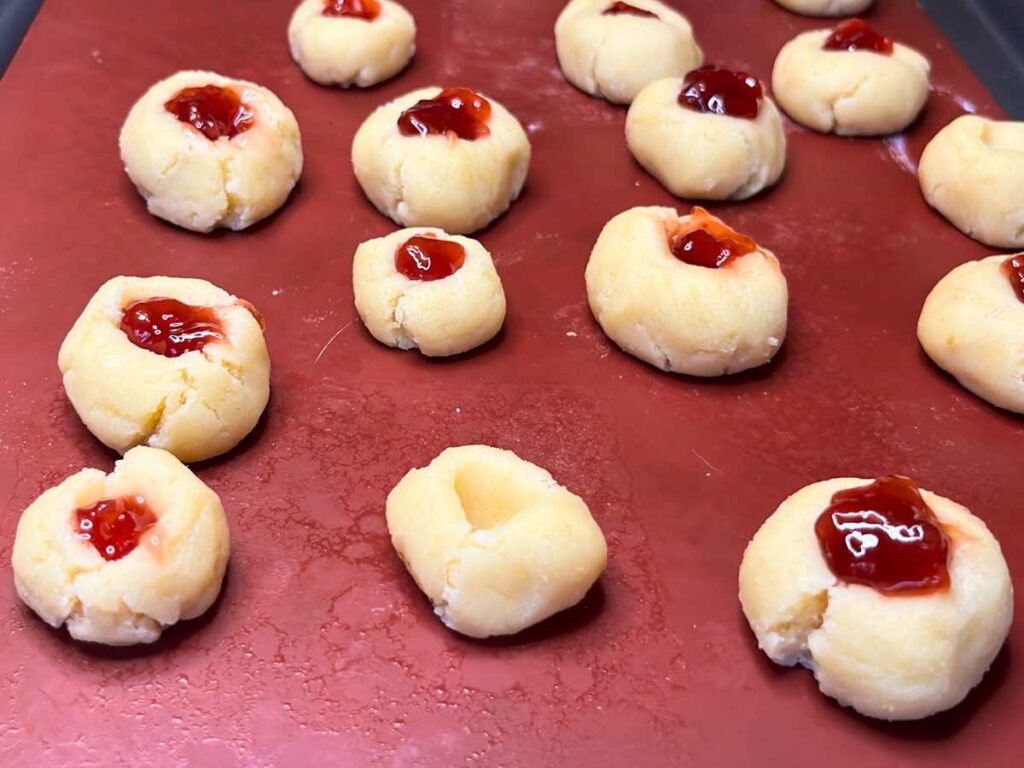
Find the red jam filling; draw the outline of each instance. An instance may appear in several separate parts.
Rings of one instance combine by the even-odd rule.
[[[891,39],[881,34],[870,24],[864,20],[855,18],[843,22],[836,26],[831,35],[824,44],[824,50],[849,51],[870,51],[885,55],[892,55],[894,46]]]
[[[830,505],[816,520],[815,531],[823,555],[831,571],[844,582],[866,585],[884,593],[927,592],[948,588],[949,582],[948,562],[949,540],[941,525],[922,497],[916,483],[903,476],[887,476],[867,485],[838,492],[832,498]]]
[[[692,71],[686,75],[683,88],[678,98],[679,104],[685,108],[700,112],[753,120],[757,117],[764,94],[764,89],[761,83],[756,77],[741,71],[735,71],[712,65],[707,65]]]
[[[659,18],[656,14],[650,11],[636,7],[625,2],[617,1],[611,4],[603,11],[603,15],[632,15],[642,17]]]
[[[1001,268],[1009,280],[1019,300],[1024,303],[1024,253],[1020,253],[1012,256],[1002,263]]]
[[[752,238],[738,233],[700,207],[694,207],[688,227],[673,234],[669,240],[670,251],[676,258],[688,264],[709,268],[721,268],[733,260],[757,250],[757,244]]]
[[[239,94],[233,89],[210,85],[199,87],[184,88],[164,104],[165,109],[182,122],[190,125],[212,142],[224,136],[230,139],[250,129],[254,123],[254,115],[249,106],[242,102]]]
[[[118,560],[131,552],[137,547],[142,536],[157,523],[157,518],[141,496],[101,500],[90,507],[75,509],[76,533],[81,540],[89,541],[104,559],[108,561]]]
[[[437,96],[419,101],[399,116],[398,125],[401,134],[407,136],[421,136],[450,134],[462,139],[471,141],[488,136],[490,132],[488,125],[492,107],[489,102],[471,89],[460,87],[444,88]]]
[[[226,338],[216,311],[209,307],[189,305],[171,298],[158,297],[134,302],[123,309],[120,327],[132,343],[141,348],[173,359],[192,350],[201,350],[208,343]]]
[[[332,17],[351,17],[371,21],[377,18],[381,12],[381,6],[378,0],[324,0],[323,16]]]
[[[399,247],[395,255],[395,269],[408,279],[422,281],[432,281],[445,278],[457,272],[464,265],[466,254],[464,249],[459,243],[427,236],[414,236]]]

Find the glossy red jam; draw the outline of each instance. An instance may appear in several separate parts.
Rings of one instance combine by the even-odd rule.
[[[324,0],[323,16],[334,17],[351,17],[371,21],[377,18],[381,12],[381,6],[378,0]]]
[[[715,114],[753,120],[758,116],[764,92],[761,82],[755,77],[742,71],[734,71],[713,65],[709,65],[694,70],[687,74],[678,100],[681,106],[698,112]]]
[[[869,51],[890,56],[893,52],[893,41],[880,33],[869,23],[861,19],[849,19],[836,26],[831,35],[824,44],[824,49],[828,50],[849,51]]]
[[[636,7],[625,2],[618,1],[613,3],[603,11],[603,15],[632,15],[642,17],[659,18],[656,14],[650,11]]]
[[[141,348],[173,359],[192,350],[200,350],[211,342],[223,339],[225,334],[216,312],[210,307],[188,305],[172,298],[159,297],[134,302],[123,309],[120,327],[132,343]]]
[[[465,250],[461,245],[455,242],[427,236],[414,236],[399,247],[395,255],[395,268],[399,273],[412,280],[431,281],[445,278],[457,272],[464,264],[466,255]]]
[[[242,102],[239,94],[233,89],[210,85],[199,87],[184,88],[164,104],[165,109],[182,122],[190,125],[201,133],[209,140],[214,141],[222,137],[233,138],[237,135],[250,129],[254,124],[254,114],[248,106]]]
[[[1020,253],[1012,256],[1002,263],[1001,267],[1003,272],[1009,280],[1019,300],[1024,302],[1024,253]]]
[[[108,561],[118,560],[133,551],[138,545],[142,536],[157,523],[157,518],[141,496],[101,500],[90,507],[75,509],[76,525],[76,533],[80,539],[90,542],[103,558]]]
[[[488,125],[491,112],[491,103],[469,88],[453,87],[444,89],[437,96],[419,101],[400,115],[398,125],[400,133],[407,136],[421,135],[421,136],[450,134],[462,139],[471,141],[488,136],[490,132]]]
[[[733,260],[756,250],[758,244],[751,238],[736,232],[702,208],[694,207],[688,227],[672,235],[669,242],[671,252],[679,260],[689,264],[709,268],[721,268]]]
[[[838,492],[833,497],[829,506],[816,520],[815,531],[823,555],[832,572],[844,582],[866,585],[885,593],[921,592],[945,589],[949,584],[948,560],[949,542],[945,532],[913,481],[901,476],[887,476],[867,485]]]

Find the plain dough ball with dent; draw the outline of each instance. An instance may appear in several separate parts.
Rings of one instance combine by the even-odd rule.
[[[373,20],[349,17],[329,17],[323,15],[324,0],[304,0],[295,9],[288,26],[288,39],[292,57],[310,79],[324,85],[369,87],[396,75],[406,66],[415,53],[416,26],[412,15],[401,5],[391,0],[380,0],[381,14]]]
[[[218,496],[172,455],[160,450],[142,447],[129,451],[109,476],[97,469],[83,469],[42,494],[23,513],[18,524],[11,558],[18,596],[53,628],[65,624],[72,638],[115,646],[155,642],[164,629],[179,621],[199,617],[213,604],[219,594],[230,551],[228,523]],[[136,548],[118,560],[106,561],[90,542],[77,537],[74,510],[89,507],[102,499],[142,496],[159,521],[145,533]]]
[[[560,14],[555,26],[556,51],[563,74],[569,82],[586,93],[620,104],[629,104],[645,85],[665,77],[682,76],[701,65],[703,57],[688,19],[659,0],[633,0],[630,5],[656,14],[658,18],[626,14],[605,15],[604,11],[612,5],[612,0],[571,0]]]
[[[387,522],[393,545],[421,590],[428,596],[443,624],[458,632],[476,638],[514,634],[578,603],[604,571],[607,557],[606,540],[584,501],[557,483],[548,472],[508,451],[481,445],[447,448],[425,468],[411,470],[389,494],[386,507]]]
[[[761,247],[717,269],[693,265],[679,260],[670,252],[672,235],[697,229],[692,215],[680,217],[672,208],[638,207],[619,214],[607,223],[594,246],[586,270],[586,286],[591,311],[606,334],[624,351],[662,370],[703,377],[735,373],[768,363],[781,347],[787,330],[788,287],[775,255]]]
[[[852,16],[862,13],[873,5],[874,0],[774,0],[777,4],[789,10],[802,15],[825,17]]]
[[[360,317],[374,338],[386,345],[403,349],[417,349],[426,356],[447,356],[462,353],[484,344],[498,333],[505,319],[506,301],[501,282],[489,253],[478,241],[429,228],[409,228],[360,244],[353,261],[353,284],[356,307]],[[395,269],[395,252],[413,236],[425,236],[459,243],[465,251],[465,263],[456,272],[442,279],[427,281],[411,280]]]
[[[1005,640],[1012,620],[1013,600],[1009,571],[998,544],[983,522],[957,503],[923,490],[921,494],[951,539],[949,567],[951,588],[926,595],[890,596],[863,585],[842,583],[833,574],[822,556],[813,525],[837,491],[870,484],[871,480],[841,478],[811,484],[791,496],[769,517],[746,548],[739,573],[739,598],[760,647],[775,663],[788,666],[800,664],[812,669],[823,693],[867,716],[889,720],[919,719],[956,706],[983,677]]]
[[[146,201],[150,213],[191,231],[208,232],[219,227],[241,230],[274,213],[285,202],[301,174],[303,158],[299,128],[293,113],[269,90],[256,84],[204,71],[182,71],[153,85],[133,106],[120,132],[120,151],[125,170]],[[255,118],[252,127],[232,137],[211,140],[193,127],[180,121],[164,107],[165,103],[186,88],[210,85],[237,90],[243,103],[249,106]]]
[[[995,248],[1015,249],[1024,248],[1024,122],[999,121],[965,114],[944,127],[925,148],[919,166],[919,181],[927,202],[969,237]]]
[[[186,462],[200,461],[229,451],[255,427],[269,399],[270,363],[261,323],[244,304],[227,292],[203,280],[165,277],[138,278],[121,276],[110,279],[93,296],[60,347],[58,362],[68,399],[88,429],[107,446],[122,453],[140,444],[167,450]],[[135,301],[159,297],[173,298],[190,305],[214,308],[227,337],[172,359],[134,345],[120,328],[122,310]]]
[[[967,389],[992,404],[1017,413],[1024,413],[1024,304],[1018,298],[1009,278],[1000,267],[1011,257],[1003,254],[959,265],[939,281],[925,301],[918,324],[918,338],[926,353],[938,366],[952,375]]]
[[[769,97],[764,97],[757,117],[752,120],[695,111],[681,106],[677,99],[683,87],[683,78],[670,78],[658,81],[644,88],[631,105],[626,119],[626,136],[629,149],[638,162],[676,197],[700,200],[740,200],[748,198],[777,182],[784,170],[786,159],[786,139],[780,114]]]
[[[895,42],[893,54],[885,55],[870,51],[835,51],[822,48],[834,30],[812,31],[800,34],[784,46],[776,59],[773,71],[773,92],[780,106],[794,120],[819,132],[856,136],[873,136],[897,133],[912,124],[928,98],[930,64],[926,58],[914,49]]]
[[[364,192],[377,209],[402,226],[436,227],[455,234],[470,234],[483,228],[506,211],[518,197],[526,180],[531,151],[528,138],[519,121],[499,103],[485,94],[480,94],[492,105],[488,136],[471,141],[445,135],[405,136],[398,131],[398,119],[403,112],[421,100],[432,98],[440,94],[441,87],[427,87],[406,94],[376,109],[358,129],[352,145],[352,160],[355,174]]]

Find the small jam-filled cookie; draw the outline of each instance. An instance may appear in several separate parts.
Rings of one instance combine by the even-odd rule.
[[[412,15],[402,6],[392,0],[303,0],[294,11],[288,29],[288,38],[292,57],[310,79],[324,85],[369,87],[394,76],[404,68],[415,53],[416,26]]]
[[[464,87],[443,88],[432,87],[411,92],[378,108],[362,124],[353,141],[352,158],[355,174],[367,197],[380,211],[402,226],[429,226],[467,235],[484,227],[507,210],[520,193],[525,182],[530,158],[530,146],[526,133],[516,118],[495,100]]]
[[[734,231],[699,207],[682,218],[671,208],[637,207],[616,216],[602,230],[586,268],[587,293],[591,309],[605,333],[625,351],[662,370],[707,377],[740,372],[769,362],[780,349],[786,333],[788,300],[787,282],[774,255],[750,238]]]
[[[357,250],[353,262],[353,285],[357,311],[371,334],[381,343],[402,349],[417,349],[426,356],[447,356],[461,353],[484,344],[498,333],[504,321],[506,302],[501,282],[488,251],[477,240],[451,235],[435,229],[412,228],[398,231],[388,236],[364,242]]]
[[[911,124],[920,112],[928,97],[930,64],[925,57],[913,49],[893,41],[861,19],[849,19],[832,29],[804,32],[783,47],[774,64],[772,86],[779,104],[794,120],[816,131],[853,136],[875,136],[899,132]]]
[[[796,13],[808,16],[831,17],[852,16],[863,12],[872,6],[875,0],[774,0],[777,4]]]
[[[919,719],[956,706],[981,679],[1004,643],[1012,619],[1013,603],[1010,576],[998,543],[983,522],[957,503],[920,489],[907,477],[889,476],[874,481],[846,478],[814,483],[791,496],[769,517],[746,548],[739,574],[739,594],[744,612],[762,650],[778,665],[802,664],[813,670],[822,692],[865,715],[888,720]]]
[[[658,0],[639,0],[629,3],[612,0],[571,0],[562,11],[555,25],[556,50],[562,71],[567,80],[584,92],[620,104],[629,104],[644,86],[661,78],[682,76],[702,64],[703,54],[694,37],[691,25],[684,16]]]
[[[269,90],[258,85],[203,71],[183,71],[153,85],[133,106],[120,132],[120,151],[125,170],[146,201],[151,214],[187,229],[205,233],[219,227],[241,230],[275,212],[284,203],[301,174],[303,159],[299,129],[293,113]]]
[[[965,114],[944,127],[925,148],[919,166],[919,180],[926,201],[969,237],[996,248],[1024,248],[1024,122],[999,121]]]
[[[447,448],[426,467],[409,471],[388,496],[386,507],[387,524],[394,547],[421,590],[429,597],[441,622],[453,630],[475,638],[514,634],[578,603],[603,572],[608,554],[604,536],[583,500],[558,484],[547,471],[507,451],[481,445]]]
[[[268,401],[270,364],[263,333],[263,319],[252,305],[203,280],[162,277],[115,277],[103,285],[92,298],[61,345],[58,362],[67,396],[88,429],[105,444],[122,453],[139,444],[167,450],[186,462],[200,461],[229,451],[255,427]]]
[[[626,122],[627,144],[635,159],[675,196],[704,200],[746,199],[777,182],[783,172],[786,160],[786,140],[780,115],[758,79],[749,74],[707,65],[691,72],[684,78],[663,79],[645,87],[630,106]]]
[[[163,630],[179,621],[198,617],[212,605],[220,591],[230,551],[227,519],[218,496],[175,458],[162,450],[140,447],[129,451],[108,476],[98,469],[84,469],[43,493],[24,511],[17,527],[12,556],[15,585],[20,598],[51,627],[66,625],[72,638],[116,646],[157,641]]]

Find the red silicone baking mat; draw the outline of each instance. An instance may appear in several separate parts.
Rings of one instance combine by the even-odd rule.
[[[808,671],[776,669],[757,649],[736,602],[737,568],[745,542],[784,497],[807,483],[835,476],[901,472],[969,506],[990,523],[1018,580],[1024,572],[1020,420],[981,403],[928,363],[915,342],[916,315],[929,288],[954,265],[988,253],[928,211],[912,169],[930,135],[966,108],[995,116],[994,102],[912,1],[879,0],[874,21],[933,59],[935,89],[926,113],[903,140],[842,140],[790,128],[789,172],[779,187],[748,203],[710,207],[778,253],[791,284],[791,332],[777,363],[755,373],[709,382],[663,374],[619,352],[596,327],[586,305],[582,271],[605,220],[632,205],[675,202],[632,162],[622,139],[624,111],[576,92],[559,76],[551,30],[562,1],[407,0],[420,28],[416,62],[397,79],[372,90],[345,92],[308,83],[289,59],[284,36],[293,1],[48,1],[0,88],[0,339],[0,493],[6,500],[0,528],[0,760],[9,764],[512,766],[1009,765],[1020,759],[1024,697],[1021,621],[983,684],[959,709],[918,724],[888,725],[865,720],[820,696]],[[15,597],[8,562],[18,514],[38,493],[84,465],[109,469],[115,457],[85,432],[63,395],[55,355],[69,326],[102,280],[120,274],[202,276],[254,302],[265,315],[274,368],[272,401],[263,423],[241,448],[196,470],[222,497],[232,526],[233,556],[222,599],[205,618],[170,630],[154,647],[115,651],[76,644],[34,618]],[[377,103],[430,83],[473,85],[503,102],[529,130],[535,155],[525,197],[480,238],[493,253],[510,301],[505,331],[484,350],[450,361],[432,361],[378,346],[361,327],[353,307],[349,264],[357,243],[393,229],[361,196],[347,159],[354,130]],[[487,642],[468,641],[442,628],[390,548],[383,516],[385,495],[404,473],[451,445],[473,442],[503,446],[544,467],[586,499],[610,540],[608,573],[580,606],[518,637]],[[129,106],[153,81],[183,68],[207,68],[268,85],[296,112],[302,128],[307,169],[290,203],[274,219],[243,234],[193,235],[151,218],[120,166],[115,138]],[[822,23],[790,15],[767,0],[674,0],[691,18],[709,59],[768,76],[774,55],[789,37]]]

